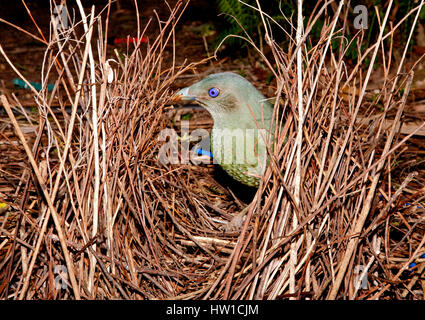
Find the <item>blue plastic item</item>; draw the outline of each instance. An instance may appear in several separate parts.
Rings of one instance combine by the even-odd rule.
[[[18,87],[26,89],[30,89],[30,88],[23,80],[16,78],[14,78],[13,81],[14,85],[18,86]],[[40,91],[42,88],[42,84],[37,82],[31,82],[30,80],[30,84],[36,89],[34,90]],[[47,89],[49,90],[47,91],[52,91],[54,87],[54,84],[48,84]]]

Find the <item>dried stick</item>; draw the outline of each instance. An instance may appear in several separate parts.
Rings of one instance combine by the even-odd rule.
[[[68,251],[65,236],[62,229],[58,215],[52,201],[42,177],[37,164],[22,132],[21,128],[17,122],[15,117],[5,96],[1,94],[0,99],[11,121],[14,126],[18,136],[22,143],[32,166],[44,196],[48,204],[49,210],[53,218],[58,235],[62,248],[68,270],[68,272],[74,293],[76,299],[80,299],[79,289],[76,281],[73,264]],[[29,269],[27,275],[27,277],[21,292],[20,299],[23,299],[26,290],[29,284],[29,276],[32,274]],[[35,262],[33,258],[32,265]]]
[[[300,200],[301,178],[301,150],[302,150],[304,119],[305,119],[303,103],[303,72],[302,49],[302,45],[301,41],[304,27],[303,25],[302,6],[302,0],[297,0],[297,28],[296,32],[297,52],[296,54],[297,58],[297,80],[298,112],[297,135],[295,143],[296,150],[296,166],[294,182],[294,195],[296,206],[300,208],[301,198]],[[291,244],[291,253],[289,262],[290,266],[289,268],[290,274],[289,294],[295,294],[295,269],[297,262],[297,244],[294,238]],[[296,230],[298,223],[297,214],[293,213],[292,228]]]
[[[98,232],[99,210],[99,199],[100,179],[99,148],[98,125],[97,99],[96,94],[96,89],[95,66],[91,44],[91,38],[88,33],[89,29],[87,22],[87,18],[80,0],[77,0],[77,2],[83,22],[84,29],[86,33],[86,40],[89,45],[88,48],[89,63],[90,67],[91,89],[92,113],[93,138],[94,156],[94,175],[93,208],[92,206],[93,214],[92,237],[96,236]],[[91,294],[94,283],[94,274],[97,260],[95,256],[91,253],[88,289]],[[96,251],[96,244],[91,245],[94,252]],[[91,15],[94,16],[94,6],[92,6]]]

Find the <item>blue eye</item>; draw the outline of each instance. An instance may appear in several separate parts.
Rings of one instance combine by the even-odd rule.
[[[209,96],[213,98],[217,97],[219,94],[219,90],[220,89],[216,88],[212,87],[214,88],[210,88],[208,92]]]

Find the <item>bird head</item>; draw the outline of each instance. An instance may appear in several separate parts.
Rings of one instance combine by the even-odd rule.
[[[262,94],[248,81],[240,75],[230,72],[223,72],[210,75],[198,82],[177,92],[174,98],[178,101],[192,101],[206,108],[213,117],[215,125],[219,122],[222,123],[227,123],[231,120],[241,121],[243,119],[253,119],[253,114],[255,118],[260,119],[262,115],[269,119],[272,109]],[[262,108],[267,105],[265,114]]]

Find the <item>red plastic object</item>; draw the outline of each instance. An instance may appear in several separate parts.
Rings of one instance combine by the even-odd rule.
[[[123,38],[113,38],[113,44],[122,44],[133,43],[137,42],[138,39],[135,37],[127,37]],[[146,43],[148,42],[148,38],[146,37],[142,37],[139,39],[140,43]]]

